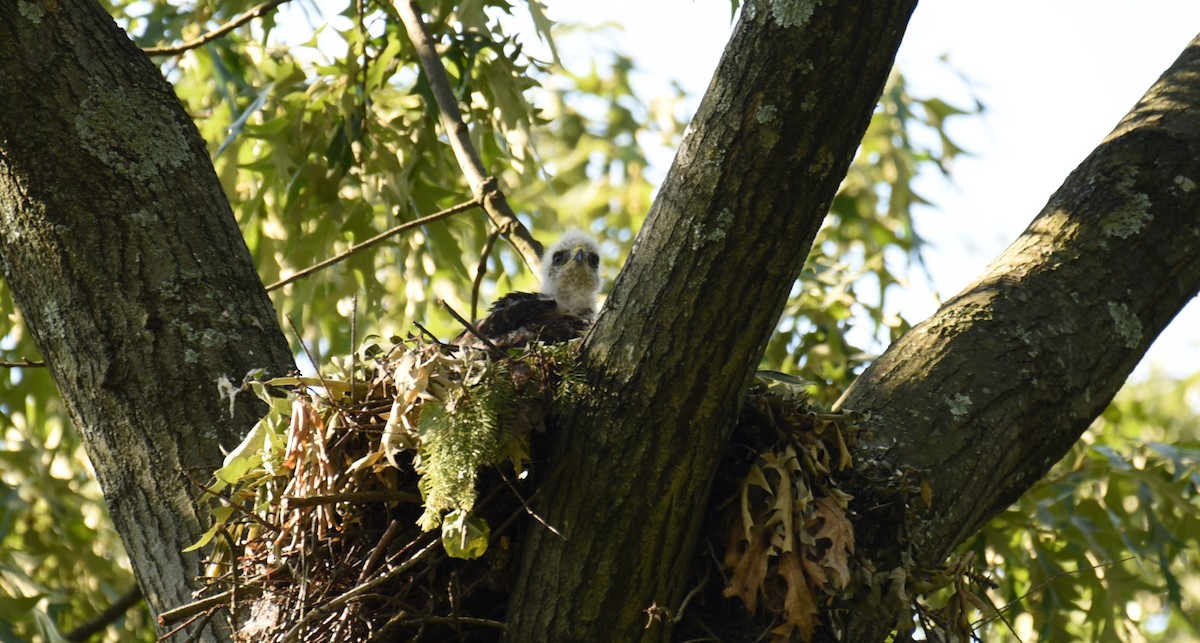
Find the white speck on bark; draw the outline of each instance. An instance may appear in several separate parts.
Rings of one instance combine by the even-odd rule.
[[[1110,301],[1107,306],[1110,316],[1113,320],[1117,333],[1124,339],[1126,348],[1135,348],[1140,344],[1143,334],[1142,324],[1136,315],[1123,303]]]
[[[786,28],[803,26],[812,16],[817,2],[813,0],[770,0],[768,4],[771,17],[777,26]]]
[[[960,418],[968,414],[973,403],[970,397],[961,393],[955,393],[954,395],[945,397],[945,401],[950,410],[953,415]]]

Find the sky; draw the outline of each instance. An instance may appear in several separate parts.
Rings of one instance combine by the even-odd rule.
[[[933,283],[915,275],[908,291],[891,293],[901,314],[914,323],[934,313],[939,301],[959,292],[1026,227],[1069,173],[1085,158],[1200,31],[1200,0],[1010,0],[1002,3],[961,0],[921,0],[896,59],[915,96],[942,98],[953,104],[969,105],[978,97],[988,109],[983,118],[952,120],[951,137],[972,154],[954,164],[952,184],[929,176],[916,189],[937,206],[917,213],[917,231],[932,244],[925,256]],[[725,0],[548,0],[548,16],[557,21],[592,23],[611,20],[624,26],[603,33],[613,47],[630,54],[644,72],[634,86],[649,97],[666,94],[669,81],[675,80],[698,99],[706,87],[730,32],[730,3]],[[1134,376],[1144,376],[1153,363],[1178,376],[1195,373],[1200,362],[1200,305],[1194,300],[1156,342]],[[564,58],[588,54],[567,49]]]

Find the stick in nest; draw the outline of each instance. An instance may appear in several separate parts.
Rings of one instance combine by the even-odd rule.
[[[439,299],[438,304],[444,308],[469,332],[481,341],[495,354],[500,357],[507,357],[506,353],[498,347],[478,330],[475,325],[468,321],[456,311],[443,299]]]
[[[291,643],[301,640],[300,636],[308,626],[317,620],[324,617],[345,606],[351,601],[360,596],[368,593],[392,579],[405,573],[441,545],[440,540],[433,539],[423,548],[396,567],[368,582],[363,583],[332,599],[307,613],[283,636],[283,643]]]

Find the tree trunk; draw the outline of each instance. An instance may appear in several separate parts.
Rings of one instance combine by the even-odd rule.
[[[933,508],[918,524],[901,525],[857,524],[858,532],[872,537],[858,542],[859,550],[879,562],[899,559],[898,534],[910,534],[919,565],[934,565],[993,516],[1011,504],[1057,462],[1110,401],[1155,338],[1200,287],[1200,37],[1193,42],[1098,148],[1074,171],[1024,233],[973,284],[897,341],[859,377],[844,398],[844,407],[868,413],[871,437],[857,461],[873,458],[921,469],[932,490]],[[882,640],[888,624],[859,622],[845,641]]]
[[[740,404],[820,224],[860,141],[888,74],[914,2],[758,2],[746,2],[738,25],[636,245],[582,351],[590,390],[561,429],[539,498],[538,514],[563,535],[533,528],[525,539],[521,577],[510,605],[510,641],[609,641],[666,640],[683,593],[713,473],[739,411]]]
[[[227,378],[236,388],[251,368],[283,373],[294,363],[197,130],[160,74],[97,3],[87,0],[9,3],[0,14],[0,211],[0,266],[86,447],[142,589],[155,613],[189,601],[201,570],[198,554],[181,554],[208,527],[192,500],[201,494],[187,479],[205,482],[222,457],[218,446],[233,447],[258,416],[257,404],[244,394],[233,403],[219,397],[218,382]]]

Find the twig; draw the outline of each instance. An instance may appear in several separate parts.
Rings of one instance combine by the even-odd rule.
[[[142,51],[149,56],[173,56],[204,45],[211,41],[223,36],[249,21],[262,16],[289,0],[268,0],[235,17],[225,24],[194,39],[177,45],[143,48]]]
[[[176,608],[162,612],[158,617],[159,624],[165,626],[188,618],[188,623],[207,611],[225,607],[235,594],[232,589],[215,595],[210,596]],[[249,588],[248,583],[243,589]],[[186,623],[179,628],[188,625]],[[159,640],[165,640],[165,636]]]
[[[1064,571],[1055,574],[1021,596],[1007,603],[996,611],[996,613],[980,619],[972,624],[973,629],[977,629],[997,618],[1005,611],[1026,598],[1040,591],[1046,586],[1061,577],[1080,573],[1120,564],[1134,559],[1134,556],[1128,556],[1119,560],[1106,562],[1074,570]]]
[[[288,643],[299,640],[300,635],[311,623],[332,613],[356,598],[368,593],[387,582],[405,573],[433,551],[436,547],[440,546],[440,541],[433,540],[428,544],[396,567],[368,582],[359,585],[311,610],[292,627],[283,637],[283,642]]]
[[[18,361],[0,361],[0,367],[9,368],[25,368],[44,367],[46,366],[44,361],[34,361],[26,359]]]
[[[372,551],[362,569],[358,581],[360,583],[365,582],[374,571],[389,545],[400,527],[400,522],[393,519]]]
[[[426,615],[406,618],[407,614],[402,611],[394,616],[386,623],[379,630],[372,638],[368,639],[367,643],[375,643],[379,641],[389,641],[396,640],[395,633],[399,628],[419,624],[423,629],[426,624],[464,624],[491,627],[502,630],[507,630],[507,624],[497,621],[475,617],[453,616],[442,616]],[[419,633],[408,640],[415,641],[420,639]]]
[[[70,642],[83,642],[104,630],[142,600],[143,596],[139,587],[135,584],[132,588],[117,598],[110,606],[66,634],[65,639]]]
[[[689,603],[707,584],[712,571],[712,567],[705,565],[705,572],[704,576],[698,585],[693,588],[684,598],[671,620],[671,624],[676,624],[681,621]]]
[[[477,311],[477,307],[481,285],[486,273],[487,261],[492,250],[499,233],[498,229],[493,228],[487,239],[478,264],[472,289],[471,302],[471,318],[474,319],[478,318]]]
[[[439,338],[421,324],[415,321],[412,323],[425,335],[434,342],[439,345],[446,345]]]
[[[527,514],[533,518],[549,531],[560,538],[565,539],[560,531],[546,522],[531,509],[529,505],[503,471],[500,471],[501,478],[510,489],[521,504]]]
[[[986,601],[993,611],[994,620],[998,619],[1004,624],[1010,633],[1018,643],[1025,643],[1017,633],[1013,625],[997,607],[986,589],[981,592],[982,599]],[[983,623],[981,622],[973,626],[973,632],[978,630]],[[991,584],[990,589],[994,589],[998,586],[993,583],[988,579]]]
[[[532,270],[539,266],[543,248],[516,217],[507,203],[495,177],[488,175],[478,154],[469,138],[469,131],[462,119],[457,100],[452,90],[444,68],[417,7],[411,0],[397,0],[395,4],[411,41],[419,57],[438,107],[440,119],[459,164],[477,199],[491,220]]]
[[[457,616],[436,616],[430,615],[417,617],[407,620],[396,621],[396,625],[401,626],[418,623],[455,624],[463,624],[483,626],[495,628],[503,630],[507,628],[507,624],[502,622],[477,617]]]
[[[388,502],[394,501],[410,504],[420,504],[422,500],[419,494],[385,490],[380,490],[306,496],[288,496],[284,498],[288,508],[303,508],[342,502],[363,503]]]
[[[230,582],[230,603],[229,608],[231,616],[231,620],[235,623],[239,622],[238,615],[238,596],[237,592],[239,587],[237,548],[233,538],[225,527],[221,526],[218,530],[218,534],[224,539],[230,553],[232,559],[229,570]]]
[[[283,531],[282,528],[269,522],[242,504],[235,501],[231,498],[214,491],[209,487],[197,481],[189,474],[185,471],[180,471],[190,483],[204,493],[209,495],[217,499],[231,507],[240,513],[255,521],[261,526],[274,533],[279,533]]]
[[[924,632],[935,633],[946,629],[943,623],[935,620],[932,624],[930,616],[920,603],[914,600],[909,607],[917,616],[921,627]]]
[[[186,621],[156,639],[156,643],[163,643],[171,639],[177,634],[197,621],[200,621],[194,632],[185,639],[185,643],[189,643],[197,638],[207,625],[212,616],[221,606],[215,606],[208,609],[208,611],[199,613],[192,616]]]
[[[438,306],[442,306],[455,320],[482,342],[491,350],[498,355],[503,357],[509,354],[501,350],[489,339],[472,324],[465,319],[443,299],[438,299]]]
[[[321,374],[320,366],[313,355],[309,350],[303,339],[303,336],[291,316],[284,316],[287,321],[303,351],[313,366],[317,378],[323,387],[332,400],[333,393]]]
[[[351,396],[353,399],[355,388],[355,376],[357,364],[358,350],[357,327],[357,312],[358,294],[356,291],[352,299],[352,304],[350,356],[351,360],[349,372],[349,380]]]
[[[343,252],[266,287],[267,292],[275,290],[325,268],[337,263],[358,252],[366,249],[396,234],[479,206],[479,201],[472,200],[424,217],[398,225]]]
[[[368,52],[367,45],[370,39],[365,23],[366,5],[366,0],[356,0],[355,7],[357,22],[356,26],[359,44],[361,48],[361,59],[359,78],[359,91],[362,98],[362,119],[361,130],[365,136],[368,132],[370,124],[371,107],[371,95],[367,88],[367,84],[372,60]]]

